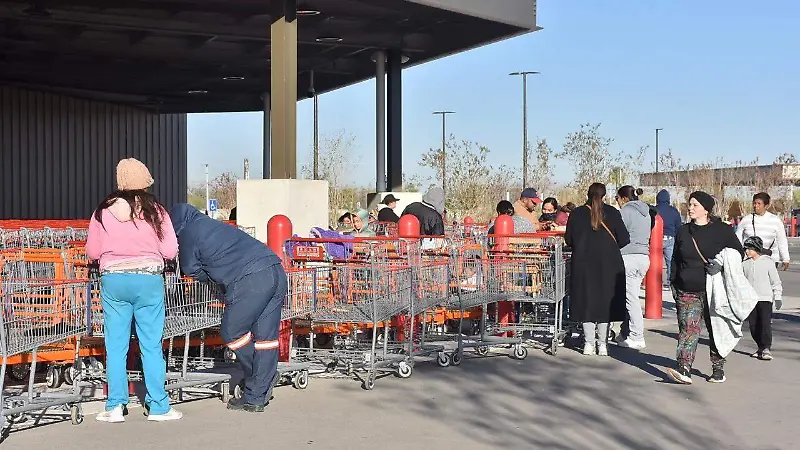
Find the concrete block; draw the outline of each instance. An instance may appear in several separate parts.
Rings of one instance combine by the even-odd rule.
[[[279,214],[286,215],[292,221],[293,233],[303,237],[308,237],[310,229],[315,226],[328,228],[329,224],[328,212],[329,208],[329,186],[327,181],[315,180],[270,179],[266,180],[237,180],[237,223],[242,226],[255,228],[257,239],[266,242],[267,238],[267,224],[270,218]]]
[[[416,202],[421,202],[422,200],[423,193],[417,192],[383,192],[381,193],[371,193],[367,194],[367,199],[368,211],[382,209],[384,206],[380,204],[384,197],[389,194],[393,194],[398,200],[397,207],[393,210],[399,217],[405,208],[410,204]]]

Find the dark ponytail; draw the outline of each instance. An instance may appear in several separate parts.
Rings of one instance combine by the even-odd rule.
[[[618,189],[617,193],[618,197],[627,199],[630,201],[634,201],[638,200],[638,193],[639,189],[635,189],[635,188],[629,185],[625,185]]]
[[[594,183],[588,188],[587,203],[591,210],[591,226],[594,231],[597,231],[600,227],[604,219],[604,214],[603,210],[604,204],[604,199],[606,195],[606,186],[601,183]]]

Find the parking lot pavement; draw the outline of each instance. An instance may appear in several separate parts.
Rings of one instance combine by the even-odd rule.
[[[641,352],[613,347],[609,358],[585,357],[566,347],[554,357],[534,349],[525,361],[515,361],[504,355],[466,358],[459,367],[440,368],[430,364],[417,365],[411,379],[379,378],[374,391],[363,391],[357,381],[338,379],[313,379],[305,392],[286,387],[276,389],[276,396],[264,414],[254,415],[227,411],[218,399],[199,400],[176,405],[186,416],[177,423],[148,424],[135,408],[125,424],[100,424],[90,417],[79,427],[62,422],[16,431],[8,435],[2,446],[21,450],[57,447],[62,450],[191,448],[196,449],[244,448],[321,449],[398,449],[421,448],[487,449],[510,448],[591,449],[797,449],[797,436],[792,425],[800,403],[800,313],[800,270],[783,273],[787,296],[784,310],[775,314],[775,361],[760,362],[747,356],[755,347],[747,332],[726,365],[727,383],[719,385],[704,382],[710,371],[707,343],[704,338],[698,351],[693,386],[678,386],[666,381],[665,369],[674,363],[676,325],[668,308],[662,321],[647,321],[647,349]],[[101,404],[88,405],[87,411],[100,411]]]

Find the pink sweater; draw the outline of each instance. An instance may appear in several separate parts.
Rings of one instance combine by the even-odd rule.
[[[141,219],[130,220],[130,209],[126,201],[118,200],[115,204],[102,212],[102,225],[92,216],[89,227],[86,248],[87,257],[91,260],[99,260],[101,272],[110,266],[121,265],[140,267],[151,266],[155,263],[161,265],[164,259],[172,259],[176,257],[178,252],[178,244],[171,220],[167,212],[162,209],[162,224],[163,240],[159,240],[155,231],[148,223]]]

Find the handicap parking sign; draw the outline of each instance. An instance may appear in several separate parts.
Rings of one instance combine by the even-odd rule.
[[[209,202],[209,211],[212,212],[217,212],[218,208],[217,201],[216,199],[210,199]]]

